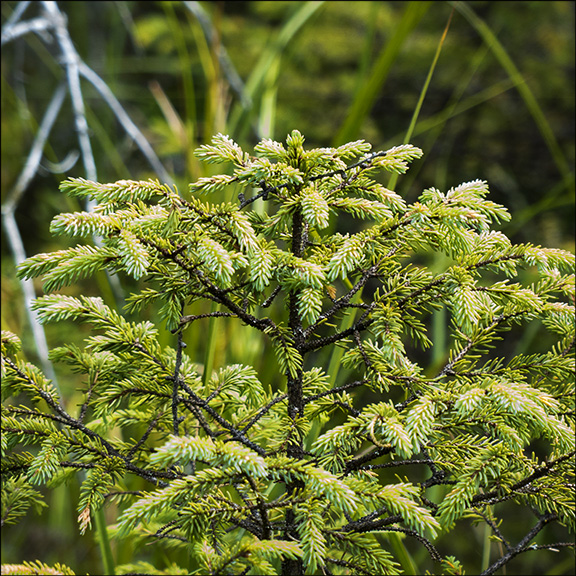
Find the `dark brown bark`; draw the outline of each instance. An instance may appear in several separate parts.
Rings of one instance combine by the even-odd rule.
[[[302,370],[298,370],[295,378],[288,373],[287,378],[288,406],[288,414],[292,423],[292,429],[287,446],[287,456],[300,460],[304,455],[302,441],[297,432],[296,421],[303,412],[304,406]],[[297,292],[293,291],[289,297],[289,324],[296,349],[301,353],[304,343],[304,338],[301,319],[298,311]],[[304,221],[301,211],[294,213],[292,232],[292,253],[300,258],[304,250],[303,234],[304,230]],[[304,576],[303,560],[299,559],[285,559],[282,564],[282,576]],[[294,511],[290,508],[286,513],[286,527],[284,533],[284,538],[289,541],[297,541],[298,537]],[[289,496],[298,490],[304,487],[300,479],[286,484],[286,489]]]

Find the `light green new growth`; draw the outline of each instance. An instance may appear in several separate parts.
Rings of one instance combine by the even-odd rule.
[[[222,133],[195,152],[202,161],[223,165],[226,173],[198,180],[185,195],[155,181],[102,184],[72,177],[61,184],[62,191],[98,202],[94,212],[57,215],[51,226],[53,233],[89,239],[96,234],[102,241],[31,257],[18,268],[20,277],[43,279],[45,292],[57,290],[103,270],[133,278],[124,315],[96,297],[46,294],[34,304],[41,322],[78,321],[90,324],[92,332],[84,340],[54,348],[50,357],[83,377],[82,406],[68,405],[36,367],[20,359],[18,337],[2,332],[2,519],[9,524],[43,502],[36,486],[53,485],[76,473],[81,484],[77,508],[80,532],[87,530],[98,510],[113,501],[120,515],[110,534],[178,551],[183,565],[158,566],[136,561],[124,570],[153,573],[238,574],[399,574],[402,570],[388,535],[400,532],[414,544],[421,545],[442,574],[463,574],[459,560],[439,553],[434,542],[469,517],[488,522],[498,540],[503,538],[497,527],[500,503],[533,510],[537,517],[521,545],[505,544],[496,567],[525,551],[544,526],[553,521],[574,530],[574,255],[529,244],[515,245],[494,226],[510,218],[505,208],[489,201],[487,183],[476,179],[443,192],[431,187],[411,205],[377,180],[381,171],[402,174],[423,152],[409,144],[374,153],[364,140],[337,147],[305,150],[304,137],[295,129],[283,143],[264,139],[251,155]],[[232,362],[203,375],[202,355],[185,347],[186,332],[199,329],[203,318],[219,318],[223,326],[240,323],[262,340],[268,364],[276,362],[275,378],[263,380],[255,366]],[[451,337],[443,364],[431,366],[428,360],[430,315],[441,308],[448,311]],[[501,342],[533,321],[547,331],[540,350],[519,354]],[[342,367],[333,386],[327,371],[333,349],[343,347]],[[432,252],[445,254],[443,269],[422,264]],[[232,191],[232,202],[211,202],[211,195]],[[265,209],[252,209],[261,200]]]

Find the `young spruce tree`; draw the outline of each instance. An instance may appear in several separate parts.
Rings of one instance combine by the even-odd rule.
[[[574,256],[566,251],[514,244],[492,225],[510,217],[505,209],[487,199],[487,183],[475,180],[443,192],[431,187],[412,205],[373,179],[381,171],[401,173],[423,152],[409,144],[374,154],[363,140],[332,148],[305,150],[302,134],[293,130],[284,143],[262,140],[252,156],[223,134],[196,151],[200,160],[234,166],[229,172],[192,183],[187,198],[156,181],[103,184],[72,177],[61,184],[64,193],[98,202],[95,211],[58,215],[51,224],[53,233],[88,239],[75,247],[31,257],[19,269],[20,277],[44,279],[45,294],[33,304],[43,322],[74,320],[90,323],[95,331],[81,345],[72,342],[52,350],[50,358],[85,376],[82,405],[69,405],[37,368],[18,357],[19,338],[2,332],[2,522],[9,525],[41,501],[39,485],[53,486],[77,474],[81,485],[77,508],[80,533],[84,533],[104,505],[114,500],[120,515],[108,531],[115,539],[138,538],[189,557],[188,565],[156,566],[139,561],[115,570],[161,574],[399,574],[407,571],[405,543],[422,545],[431,560],[421,561],[436,573],[462,574],[462,549],[443,556],[434,544],[464,518],[486,523],[501,551],[484,573],[490,575],[533,546],[537,534],[552,521],[567,531],[574,529]],[[206,324],[205,318],[248,326],[267,346],[278,377],[263,382],[255,367],[238,363],[211,370],[185,348],[186,333]],[[128,297],[124,316],[97,297],[48,294],[100,270],[132,276],[140,288]],[[539,321],[548,329],[542,352],[514,355],[499,343],[506,333]],[[450,332],[448,356],[438,365],[429,361],[429,318],[446,310]],[[498,514],[503,504],[534,512],[534,519],[519,542],[508,542]],[[211,192],[233,190],[235,202],[210,203]],[[159,322],[128,320],[153,309]],[[130,491],[134,476],[148,488]],[[170,346],[159,338],[166,328],[172,333]],[[430,268],[431,253],[445,255]]]

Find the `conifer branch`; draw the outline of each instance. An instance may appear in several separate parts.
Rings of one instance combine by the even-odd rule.
[[[201,407],[195,402],[185,398],[181,398],[181,401],[184,407],[190,411],[198,422],[199,425],[207,436],[211,438],[215,438],[218,437],[219,433],[214,431],[206,420],[200,409]]]
[[[151,433],[153,432],[162,416],[164,415],[164,412],[161,412],[155,416],[155,418],[149,423],[148,427],[142,436],[134,446],[128,451],[127,456],[128,458],[132,458],[133,456],[146,441]]]
[[[190,402],[206,411],[218,424],[230,432],[233,439],[238,441],[250,448],[262,456],[266,456],[266,451],[256,444],[248,439],[243,432],[237,429],[218,414],[217,411],[210,407],[207,402],[199,397],[195,393],[184,381],[180,379],[179,384],[184,391],[190,396]]]
[[[443,367],[438,376],[440,377],[446,375],[453,376],[454,374],[453,367],[473,349],[477,344],[473,339],[469,338],[467,343],[457,355]],[[497,317],[486,327],[485,331],[488,332],[510,320],[510,319],[525,315],[525,312],[517,312],[506,315],[502,314]]]
[[[78,430],[91,439],[95,439],[105,448],[108,455],[115,456],[123,460],[127,469],[128,470],[156,484],[160,483],[158,477],[174,478],[174,474],[166,474],[156,471],[150,471],[133,465],[128,457],[124,456],[117,450],[106,440],[99,435],[88,428],[79,421],[68,414],[58,403],[54,402],[51,396],[41,389],[8,358],[2,358],[12,369],[16,373],[23,379],[36,388],[37,392],[60,417],[63,422],[72,429]],[[92,451],[95,449],[84,446],[84,448]]]
[[[281,290],[281,286],[277,286],[272,292],[271,294],[261,305],[262,308],[266,308],[270,306],[274,300]]]
[[[573,459],[576,454],[576,449],[566,454],[555,459],[545,463],[528,476],[517,482],[510,487],[510,492],[512,493],[521,491],[527,488],[535,481],[550,474],[555,467],[565,461]],[[498,498],[504,498],[505,496],[498,493],[500,492],[496,490],[476,495],[472,498],[472,504],[488,501],[491,503],[495,503]]]
[[[537,523],[516,546],[508,550],[506,554],[493,563],[489,568],[482,572],[482,576],[489,576],[495,573],[519,554],[532,550],[532,546],[528,546],[529,542],[533,540],[540,531],[549,523],[556,520],[557,516],[550,514],[545,514],[539,519]]]
[[[302,347],[302,352],[306,353],[321,349],[331,344],[338,342],[365,330],[374,322],[369,318],[363,321],[358,321],[351,327],[331,335],[315,339],[305,343]]]
[[[125,308],[135,318],[142,309],[177,338],[166,344],[163,331],[151,321],[130,321],[96,297],[48,294],[33,304],[43,322],[86,321],[96,332],[79,343],[57,347],[50,356],[81,376],[83,399],[77,419],[61,404],[59,394],[37,368],[17,358],[22,345],[13,333],[2,333],[3,396],[23,395],[42,407],[3,406],[2,430],[8,456],[3,465],[4,524],[38,501],[34,486],[48,483],[60,472],[80,471],[79,530],[85,531],[93,514],[118,494],[119,517],[115,534],[135,538],[140,524],[152,526],[156,544],[173,541],[193,555],[197,568],[213,574],[281,571],[286,576],[335,571],[374,574],[399,572],[392,553],[381,547],[380,532],[400,532],[427,551],[421,566],[440,561],[445,572],[464,570],[457,558],[439,556],[440,541],[458,522],[483,521],[506,546],[506,554],[486,571],[490,575],[523,551],[548,548],[528,544],[550,522],[573,528],[571,502],[574,448],[573,363],[573,255],[529,245],[515,246],[491,225],[509,218],[505,209],[485,199],[488,184],[477,179],[444,192],[428,188],[412,206],[372,178],[379,169],[401,174],[422,151],[407,144],[373,154],[363,140],[333,148],[305,150],[303,135],[294,130],[283,143],[263,139],[252,156],[222,133],[195,152],[204,161],[232,165],[233,173],[201,178],[191,185],[188,200],[156,181],[103,184],[82,179],[67,179],[61,188],[69,194],[101,203],[97,211],[57,216],[51,231],[86,238],[98,233],[103,243],[98,249],[83,244],[51,254],[37,254],[18,267],[21,278],[44,278],[47,293],[103,270],[124,273],[138,280]],[[234,326],[244,325],[265,357],[253,367],[224,353],[221,369],[200,368],[195,349],[185,349],[183,330],[204,318],[225,318],[232,338],[245,338]],[[506,358],[493,344],[517,323],[539,320],[547,335],[540,351]],[[507,543],[492,516],[504,502],[544,515],[517,546]],[[430,316],[436,309],[450,312],[445,344],[431,341]],[[196,195],[218,196],[228,185],[240,189],[235,203],[202,202]],[[448,357],[432,367],[422,349],[439,344]],[[154,484],[150,492],[123,490],[133,475]],[[333,232],[333,218],[343,214],[362,222],[347,225],[346,233]],[[525,287],[515,268],[531,266],[540,279]],[[400,468],[419,473],[416,482],[378,471]],[[185,306],[214,305],[214,311],[184,314]],[[431,252],[446,254],[431,268],[421,259]],[[525,451],[538,438],[539,454],[528,457]],[[446,489],[430,498],[426,489],[440,485]],[[345,351],[332,355],[325,372],[323,364],[336,345]],[[263,209],[250,210],[256,198],[263,200]],[[191,329],[189,343],[203,337]]]
[[[307,328],[304,332],[306,338],[315,331],[320,324],[331,318],[340,311],[349,307],[355,306],[350,302],[354,295],[358,293],[366,284],[371,278],[375,277],[378,269],[378,265],[375,265],[364,272],[361,277],[346,294],[336,300],[331,308],[327,311],[319,316],[318,320]],[[368,306],[366,310],[368,312],[372,310],[373,306]]]
[[[207,313],[195,315],[190,315],[182,316],[179,323],[180,327],[186,324],[191,323],[197,320],[205,318],[222,317],[235,317],[235,315],[231,313],[224,312],[220,312],[216,311],[216,312]]]
[[[362,379],[337,387],[331,389],[314,395],[304,397],[304,403],[307,404],[321,398],[340,393],[350,389],[359,387],[364,385],[369,381],[366,379]]]
[[[179,424],[182,420],[178,415],[178,397],[180,377],[179,374],[182,362],[182,352],[185,345],[183,341],[182,329],[178,333],[178,340],[176,352],[176,357],[174,373],[171,379],[173,383],[172,400],[172,414],[174,435],[179,436]]]
[[[504,537],[496,524],[488,515],[484,513],[479,509],[475,507],[475,512],[481,516],[491,529],[501,543],[504,545],[508,552],[512,551],[512,547],[508,541]]]
[[[346,475],[353,471],[362,469],[365,464],[384,455],[391,453],[394,449],[391,447],[373,447],[364,454],[353,458],[346,463]]]
[[[404,528],[392,527],[386,527],[384,531],[391,532],[397,532],[405,534],[412,537],[420,542],[425,547],[429,554],[431,558],[434,562],[440,562],[442,559],[442,557],[438,551],[430,541],[426,538],[416,532],[416,531]]]
[[[258,411],[258,412],[245,426],[242,431],[245,434],[251,428],[264,416],[269,412],[274,405],[287,399],[289,394],[283,394],[274,398]]]
[[[352,521],[338,530],[344,532],[364,533],[382,529],[389,526],[403,521],[403,517],[399,515],[390,516],[386,518],[382,518],[378,520],[374,520],[379,516],[386,513],[387,509],[382,509],[370,514],[363,518],[356,521]]]
[[[267,540],[272,537],[273,531],[271,526],[267,508],[266,507],[266,503],[254,481],[251,477],[247,476],[246,478],[252,489],[254,496],[257,500],[257,507],[260,517],[259,519],[261,527],[261,538]]]

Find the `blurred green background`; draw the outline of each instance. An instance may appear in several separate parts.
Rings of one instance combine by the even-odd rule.
[[[263,136],[282,141],[293,128],[304,133],[309,147],[332,146],[363,137],[379,150],[408,141],[424,150],[424,157],[393,185],[408,201],[414,201],[425,187],[446,190],[468,180],[488,180],[493,201],[506,205],[514,218],[501,229],[515,241],[574,250],[574,70],[574,2],[539,1],[535,2],[294,2],[272,1],[199,2],[110,2],[70,1],[58,3],[77,54],[106,84],[140,132],[137,143],[96,88],[84,79],[80,83],[91,149],[99,182],[160,177],[136,144],[147,141],[183,195],[190,183],[214,168],[197,163],[192,151],[219,131],[227,134],[248,150]],[[2,2],[1,183],[3,206],[10,200],[53,94],[66,76],[58,40],[49,29],[11,39],[3,37],[16,13],[25,7],[21,21],[44,17],[45,2]],[[45,146],[40,166],[13,211],[27,255],[60,249],[72,241],[50,236],[49,223],[56,213],[84,209],[58,191],[58,183],[68,176],[87,177],[85,151],[80,148],[72,101],[68,93]],[[49,511],[40,518],[31,512],[23,523],[2,532],[2,562],[39,558],[47,562],[64,562],[79,572],[99,573],[100,559],[92,536],[78,537],[75,515],[67,490],[78,491],[74,484],[54,494]],[[2,327],[22,336],[28,358],[37,359],[4,225],[2,243]],[[231,361],[255,363],[262,378],[270,362],[259,340],[222,320],[215,367]],[[571,552],[523,554],[510,564],[508,574],[568,574],[573,564]],[[447,545],[461,541],[462,558],[469,574],[478,570],[484,533],[469,527],[450,536]],[[110,302],[119,296],[103,277],[67,289],[69,293],[101,294]],[[78,337],[78,326],[47,326],[49,346]],[[189,334],[189,353],[200,363],[205,350],[202,333]],[[58,372],[64,392],[74,397],[77,380]],[[129,546],[115,549],[118,562],[130,560]],[[523,536],[528,518],[518,518],[517,535]],[[554,528],[543,537],[555,542]]]

